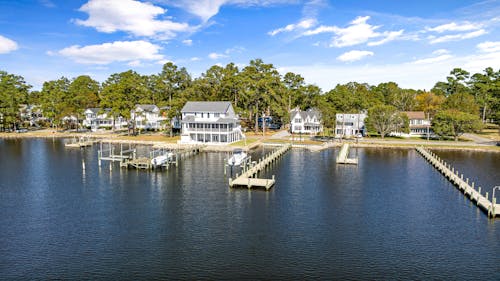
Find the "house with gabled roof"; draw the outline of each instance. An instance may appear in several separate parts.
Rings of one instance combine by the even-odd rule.
[[[198,143],[225,144],[239,141],[245,137],[241,130],[239,117],[236,115],[231,102],[225,101],[190,101],[185,104],[181,111],[182,119],[181,123],[182,127],[181,143]]]
[[[323,131],[323,127],[321,123],[321,113],[317,109],[313,108],[309,109],[305,111],[301,111],[300,109],[296,108],[291,111],[290,113],[291,129],[290,127],[291,133],[311,134],[315,134],[319,133]]]
[[[428,117],[427,119],[424,112],[422,111],[408,111],[406,112],[402,112],[402,113],[407,115],[409,120],[409,127],[410,131],[408,136],[412,137],[413,136],[417,137],[421,137],[429,135],[433,135],[433,132],[431,128],[431,122]]]
[[[131,121],[135,123],[135,129],[152,130],[159,130],[163,128],[163,123],[167,118],[160,113],[160,109],[158,106],[151,104],[137,104],[133,110],[131,110]]]
[[[343,138],[358,137],[365,136],[366,132],[365,120],[368,114],[361,112],[363,113],[336,113],[335,133],[335,137],[339,138]]]
[[[113,127],[114,124],[115,129],[119,129],[123,127],[126,127],[127,123],[123,117],[114,118],[109,114],[111,110],[110,108],[100,109],[102,108],[87,108],[84,112],[85,118],[81,124],[85,127],[89,127],[92,131],[96,131],[99,129],[107,128],[108,129]]]

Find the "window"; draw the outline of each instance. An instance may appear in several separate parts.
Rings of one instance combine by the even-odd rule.
[[[294,123],[301,123],[302,122],[301,118],[295,118],[294,121]]]
[[[214,113],[214,115],[213,113],[214,117],[220,117],[220,113]]]

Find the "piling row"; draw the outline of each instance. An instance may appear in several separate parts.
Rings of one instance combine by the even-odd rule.
[[[257,174],[264,169],[269,165],[276,161],[288,151],[292,146],[288,144],[278,149],[273,152],[268,154],[257,162],[252,162],[248,165],[243,166],[243,170],[241,175],[236,174],[236,179],[229,178],[229,187],[238,186],[246,186],[247,188],[256,187],[264,187],[267,191],[274,185],[275,181],[275,176],[273,175],[271,179],[266,179],[256,178]]]
[[[464,179],[464,175],[459,173],[456,169],[433,153],[422,147],[417,147],[416,150],[432,165],[439,171],[467,197],[481,209],[486,212],[489,217],[493,217],[500,216],[500,204],[496,204],[496,198],[492,198],[492,202],[488,199],[489,195],[488,192],[482,195],[480,186],[476,191],[474,181],[469,185],[469,178]]]

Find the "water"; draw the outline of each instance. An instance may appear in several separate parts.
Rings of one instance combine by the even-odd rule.
[[[108,163],[98,168],[96,147],[84,150],[65,150],[60,140],[0,140],[0,279],[252,279],[453,279],[500,279],[500,220],[490,220],[413,150],[359,149],[350,152],[359,156],[359,166],[335,166],[336,149],[317,152],[292,150],[263,174],[268,178],[276,174],[277,183],[269,192],[243,189],[230,189],[223,175],[223,153],[204,153],[182,161],[178,168],[160,172],[124,170],[115,165],[110,172]],[[469,176],[485,186],[500,183],[500,154],[459,152],[437,152],[451,163],[455,162]],[[253,151],[254,159],[271,149]],[[82,170],[82,159],[87,169]]]

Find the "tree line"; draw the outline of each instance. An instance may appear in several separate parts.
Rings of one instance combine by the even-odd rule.
[[[387,122],[400,123],[402,118],[396,118],[398,113],[404,111],[423,111],[434,120],[433,127],[437,134],[456,136],[458,131],[479,129],[479,121],[500,120],[500,71],[488,67],[481,73],[472,74],[460,68],[453,69],[444,81],[437,82],[431,90],[427,91],[401,88],[394,82],[381,83],[375,86],[364,83],[352,82],[341,84],[324,93],[318,86],[305,83],[303,76],[291,72],[281,75],[273,65],[265,63],[260,59],[255,59],[241,69],[231,62],[225,66],[214,65],[197,78],[193,78],[186,69],[169,62],[163,65],[161,72],[151,75],[141,75],[133,70],[112,74],[102,84],[85,75],[70,79],[65,77],[45,82],[40,91],[33,91],[21,76],[0,71],[0,122],[5,129],[20,123],[19,104],[37,104],[54,127],[60,125],[63,116],[75,116],[82,119],[84,110],[91,107],[110,108],[110,114],[114,117],[130,118],[130,111],[137,104],[153,104],[171,107],[166,113],[170,117],[179,116],[182,108],[186,101],[231,101],[236,111],[247,125],[257,129],[257,118],[263,114],[271,116],[285,124],[290,123],[289,110],[298,107],[303,110],[313,107],[318,108],[322,114],[325,128],[334,128],[335,113],[356,113],[367,109],[371,116],[393,116]],[[372,117],[370,128],[384,135],[384,131],[377,127]],[[453,125],[458,120],[461,125]]]

